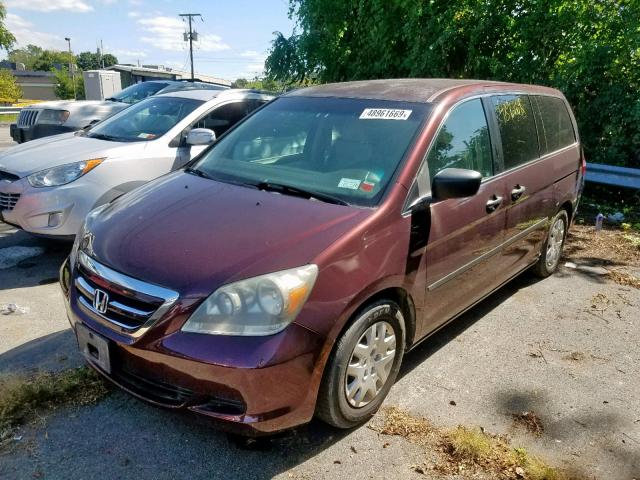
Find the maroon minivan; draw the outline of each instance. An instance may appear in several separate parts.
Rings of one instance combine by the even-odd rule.
[[[232,128],[188,167],[158,179],[90,213],[60,274],[68,311],[81,350],[91,366],[123,389],[153,404],[205,414],[248,433],[271,432],[307,422],[314,416],[343,429],[365,422],[377,410],[395,381],[404,353],[530,266],[540,276],[550,275],[558,266],[565,237],[579,201],[585,166],[575,121],[567,102],[559,91],[546,87],[471,80],[409,79],[353,82],[310,87],[282,95]]]

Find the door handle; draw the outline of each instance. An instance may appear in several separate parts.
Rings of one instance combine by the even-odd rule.
[[[486,209],[487,213],[491,213],[495,211],[501,204],[503,200],[503,197],[493,195],[493,197],[488,200],[486,204]]]
[[[511,197],[513,201],[515,201],[519,199],[525,192],[526,191],[526,187],[522,185],[518,184],[514,188],[511,192]]]

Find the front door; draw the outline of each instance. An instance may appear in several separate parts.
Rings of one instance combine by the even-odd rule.
[[[506,184],[503,178],[494,176],[494,155],[482,99],[473,99],[454,107],[445,120],[427,157],[427,165],[431,179],[439,171],[445,168],[464,168],[479,171],[484,176],[479,192],[472,197],[437,201],[431,204],[429,214],[429,236],[425,254],[426,280],[425,312],[420,334],[425,335],[474,303],[501,283],[505,273],[500,270],[499,253],[504,237]]]

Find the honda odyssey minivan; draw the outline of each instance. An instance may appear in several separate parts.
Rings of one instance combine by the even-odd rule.
[[[315,415],[336,427],[347,428],[363,423],[377,410],[392,386],[406,352],[530,266],[542,278],[556,271],[567,231],[576,211],[583,182],[584,161],[574,118],[565,97],[557,90],[536,86],[466,80],[407,79],[350,82],[304,88],[282,96],[245,118],[188,166],[149,183],[90,213],[61,272],[61,283],[80,348],[90,365],[123,389],[153,404],[197,412],[249,433],[271,432],[308,422]]]

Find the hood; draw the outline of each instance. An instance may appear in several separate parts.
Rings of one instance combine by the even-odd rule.
[[[221,285],[237,280],[307,264],[344,234],[371,214],[373,210],[336,205],[208,180],[180,171],[157,179],[117,199],[95,218],[87,228],[93,235],[93,256],[99,261],[130,276],[178,291],[182,296],[194,298],[208,295]]]
[[[43,109],[60,109],[72,111],[75,110],[88,107],[93,108],[100,108],[104,107],[109,108],[114,107],[122,109],[130,105],[121,102],[107,101],[103,101],[81,100],[79,101],[63,100],[56,101],[40,102],[24,108]]]
[[[117,156],[117,150],[126,148],[130,150],[132,143],[122,143],[91,138],[73,133],[66,133],[26,142],[0,153],[0,170],[15,174],[21,177],[52,167],[69,163],[108,156]]]

